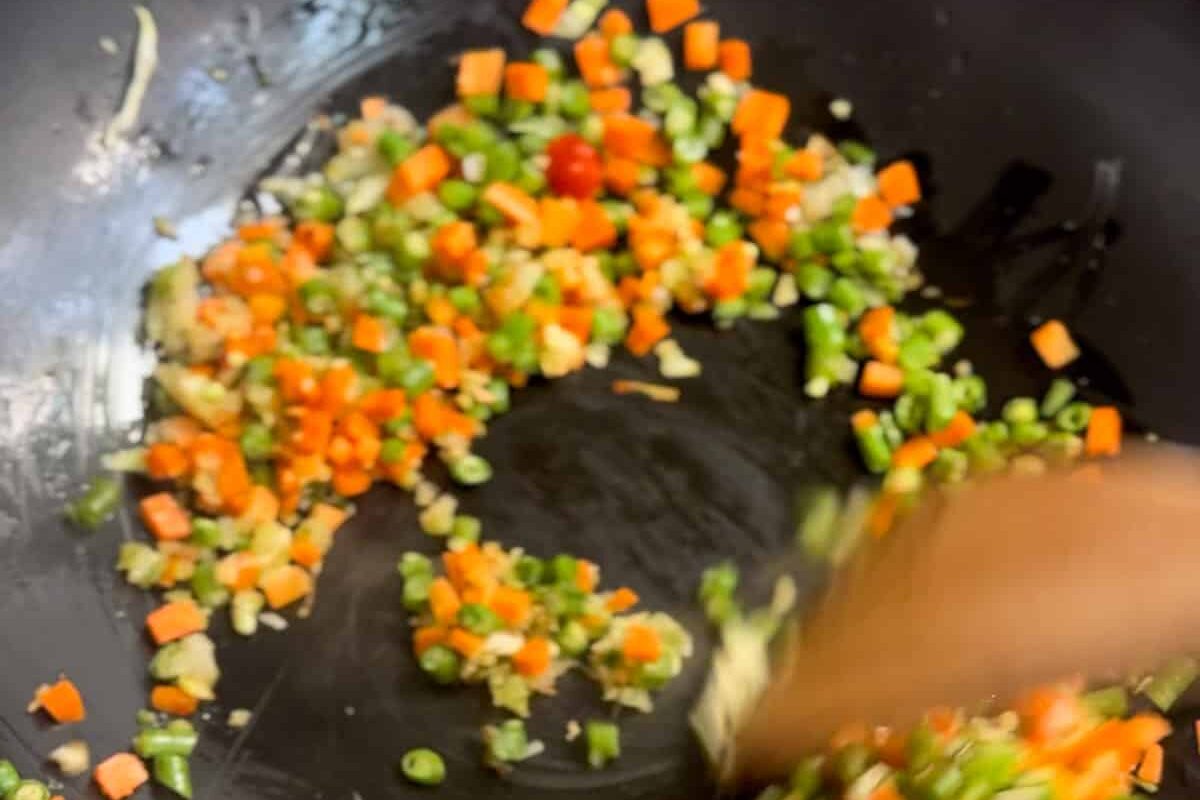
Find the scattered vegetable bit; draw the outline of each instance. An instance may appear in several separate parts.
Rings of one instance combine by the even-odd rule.
[[[401,770],[405,777],[414,783],[427,786],[439,785],[444,781],[446,771],[443,759],[436,751],[428,748],[418,748],[406,752],[402,758],[401,765]]]
[[[131,753],[117,753],[99,764],[94,770],[93,777],[101,792],[110,800],[122,800],[132,794],[149,779],[149,774],[141,760]]]
[[[681,390],[675,387],[632,380],[615,380],[612,385],[613,391],[617,394],[629,394],[634,393],[641,394],[654,401],[670,403],[678,402],[681,395]]]

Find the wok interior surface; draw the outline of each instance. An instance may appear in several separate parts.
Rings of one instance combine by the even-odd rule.
[[[486,43],[520,51],[533,41],[517,24],[523,2],[186,1],[151,5],[160,29],[160,61],[132,144],[114,156],[95,147],[127,80],[134,27],[128,4],[112,0],[9,3],[0,38],[0,201],[9,224],[0,230],[0,565],[0,753],[28,774],[45,774],[44,755],[67,738],[86,738],[98,758],[126,747],[145,695],[146,648],[139,625],[151,598],[123,585],[112,568],[118,543],[138,528],[130,507],[95,536],[83,534],[61,521],[62,503],[141,420],[146,357],[135,338],[140,288],[152,270],[185,252],[199,253],[224,231],[245,189],[288,148],[317,110],[350,110],[360,95],[384,92],[424,116],[449,100],[454,53]],[[932,283],[973,301],[962,355],[975,361],[999,395],[1039,391],[1049,378],[1023,344],[1029,318],[1063,314],[1086,346],[1079,372],[1145,429],[1185,442],[1200,442],[1190,344],[1200,338],[1200,274],[1194,268],[1199,125],[1188,80],[1200,67],[1200,9],[1182,2],[971,2],[863,4],[710,0],[705,10],[755,46],[756,83],[791,94],[795,127],[865,136],[884,157],[915,156],[930,198],[910,225]],[[693,596],[700,569],[726,556],[749,568],[774,562],[793,540],[792,498],[798,488],[823,480],[846,484],[858,475],[843,432],[848,397],[815,404],[802,399],[802,336],[793,319],[716,332],[702,319],[680,324],[681,344],[704,363],[705,377],[686,383],[680,405],[657,405],[611,395],[613,377],[655,378],[652,365],[621,356],[607,372],[590,371],[519,392],[513,412],[493,424],[480,452],[499,468],[492,483],[461,495],[492,536],[541,554],[578,552],[707,639]],[[393,773],[407,748],[430,745],[445,754],[450,775],[439,796],[582,797],[598,789],[623,797],[693,797],[708,791],[684,716],[704,673],[702,655],[660,697],[655,715],[622,714],[624,756],[603,773],[583,770],[579,748],[562,741],[566,722],[610,714],[584,679],[567,681],[559,698],[536,700],[531,733],[547,742],[549,752],[500,781],[479,767],[478,727],[497,718],[482,688],[439,690],[426,684],[409,654],[394,559],[405,549],[434,550],[404,495],[379,488],[365,500],[326,564],[313,617],[244,642],[219,633],[224,676],[193,764],[198,797],[387,797],[416,792]],[[23,712],[34,687],[62,671],[79,681],[90,715],[76,730],[55,730]],[[1179,705],[1161,798],[1189,798],[1200,781],[1190,697]],[[835,124],[826,108],[835,95],[854,101],[854,122]],[[225,714],[238,706],[255,711],[248,729],[227,729]],[[179,240],[155,238],[154,215],[176,222]],[[96,795],[83,779],[67,783],[67,797]],[[122,53],[107,56],[97,43],[111,35]]]

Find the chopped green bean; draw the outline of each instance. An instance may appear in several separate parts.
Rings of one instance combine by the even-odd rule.
[[[1070,403],[1074,397],[1076,390],[1074,385],[1070,380],[1063,378],[1056,378],[1051,384],[1041,402],[1039,409],[1041,416],[1046,419],[1051,419]]]
[[[588,721],[585,726],[585,735],[587,744],[588,762],[591,767],[596,769],[604,767],[607,763],[619,757],[620,753],[620,732],[618,727],[614,722]]]
[[[735,215],[727,211],[722,210],[712,214],[705,227],[705,239],[709,245],[716,248],[724,245],[741,237],[743,230]]]
[[[156,782],[184,798],[192,798],[192,786],[190,772],[190,766],[187,758],[180,755],[160,755],[155,757],[153,763],[154,777]]]
[[[264,424],[255,422],[247,424],[243,429],[240,439],[240,447],[246,459],[252,461],[265,460],[271,456],[274,446],[273,436],[270,428]]]
[[[1003,408],[1001,416],[1007,422],[1014,425],[1018,423],[1032,423],[1038,419],[1038,407],[1036,401],[1028,397],[1017,397],[1008,401]]]
[[[407,779],[419,785],[432,786],[441,784],[445,780],[446,770],[444,760],[436,751],[428,748],[417,748],[404,753],[401,762],[401,771]]]
[[[73,523],[93,531],[114,516],[121,499],[121,484],[112,477],[101,475],[93,478],[85,492],[66,507],[66,515]]]
[[[459,609],[458,624],[469,631],[478,635],[485,636],[500,629],[503,623],[496,613],[486,606],[478,603],[466,603]]]
[[[848,161],[853,164],[860,165],[869,165],[875,161],[876,155],[872,149],[863,143],[853,140],[844,140],[838,144],[838,149],[842,156]]]
[[[1072,402],[1059,411],[1054,418],[1055,426],[1063,431],[1071,433],[1080,433],[1087,428],[1091,418],[1092,408],[1089,404],[1080,402]]]
[[[452,462],[449,466],[451,477],[458,483],[469,486],[479,485],[488,481],[492,476],[493,472],[490,464],[484,459],[478,455],[470,453]]]
[[[1200,665],[1194,657],[1178,657],[1173,659],[1156,672],[1147,685],[1142,689],[1142,693],[1158,708],[1165,713],[1169,712],[1179,698],[1196,680],[1200,673]]]
[[[419,662],[422,670],[436,682],[440,684],[449,684],[455,682],[459,676],[460,660],[457,654],[449,648],[442,645],[434,645],[426,650],[420,655]]]
[[[26,779],[20,781],[17,785],[8,791],[5,795],[5,800],[49,800],[50,796],[50,792],[47,786],[43,782],[32,779]]]
[[[376,145],[379,153],[393,166],[397,165],[415,151],[416,147],[411,139],[395,131],[385,130],[377,136]]]
[[[0,795],[6,795],[18,786],[21,780],[18,772],[12,762],[6,759],[0,759]]]
[[[134,737],[133,746],[138,755],[144,758],[151,758],[167,755],[187,757],[191,755],[196,745],[198,738],[196,731],[189,724],[187,728],[181,726],[162,728],[145,728]]]
[[[883,427],[877,423],[868,427],[855,430],[855,436],[859,451],[869,472],[876,474],[886,473],[891,464],[892,456],[892,449],[888,443]]]
[[[806,261],[799,264],[796,270],[796,277],[797,287],[804,296],[811,300],[822,300],[827,298],[834,279],[833,273],[828,269],[814,261]]]

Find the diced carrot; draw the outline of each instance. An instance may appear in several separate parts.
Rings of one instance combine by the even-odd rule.
[[[905,442],[894,451],[892,459],[892,465],[898,467],[922,469],[936,458],[938,449],[931,439],[925,436],[915,436]]]
[[[550,81],[547,69],[541,65],[533,62],[514,62],[507,65],[504,70],[505,93],[512,99],[537,103],[542,102],[546,97]]]
[[[1164,748],[1157,743],[1148,747],[1136,772],[1138,779],[1155,786],[1160,783],[1163,775],[1164,759]]]
[[[461,264],[478,247],[476,232],[473,224],[464,220],[454,220],[441,225],[435,233],[431,242],[431,248],[439,263],[449,266]]]
[[[472,658],[483,650],[484,638],[457,626],[450,631],[447,642],[450,647],[465,658]]]
[[[609,39],[622,35],[633,33],[634,27],[632,20],[625,12],[617,8],[610,8],[603,13],[598,21],[597,26],[603,36]]]
[[[378,354],[387,349],[387,330],[383,321],[376,317],[360,312],[354,319],[351,338],[352,343],[356,348],[369,352]]]
[[[1076,729],[1085,713],[1074,686],[1051,685],[1036,688],[1018,699],[1015,708],[1020,718],[1022,730],[1027,738],[1036,743],[1043,744],[1053,741]]]
[[[287,564],[272,568],[264,572],[259,580],[259,585],[271,609],[279,609],[289,605],[309,595],[313,588],[313,580],[311,574],[301,567],[291,564]]]
[[[851,427],[856,432],[860,432],[868,430],[878,424],[878,415],[873,411],[869,409],[862,409],[851,415]]]
[[[317,220],[309,220],[298,223],[293,232],[293,242],[301,247],[306,251],[318,262],[322,261],[331,253],[335,233],[333,225]]]
[[[750,46],[746,41],[739,39],[727,39],[721,41],[718,46],[718,62],[720,70],[734,81],[744,81],[750,79],[752,72],[752,58]]]
[[[443,577],[439,577],[432,582],[429,589],[429,600],[432,616],[439,623],[447,626],[454,623],[461,605],[457,592],[449,580]]]
[[[630,114],[615,114],[606,117],[604,121],[603,146],[606,152],[615,156],[632,159],[641,163],[646,163],[647,158],[652,149],[657,132],[652,123]]]
[[[283,219],[276,217],[269,217],[239,225],[237,232],[238,238],[245,242],[252,242],[260,240],[275,240],[283,230],[285,224]]]
[[[354,497],[366,493],[370,488],[372,481],[370,473],[358,466],[350,466],[334,470],[331,481],[333,490],[342,497]]]
[[[737,108],[731,123],[731,129],[740,136],[748,135],[770,139],[776,139],[782,134],[790,114],[790,101],[785,95],[774,93],[759,89],[752,89],[744,95]]]
[[[1121,415],[1117,408],[1110,406],[1101,406],[1093,409],[1090,418],[1085,439],[1085,453],[1090,456],[1112,456],[1120,453],[1123,433],[1123,425]]]
[[[893,220],[893,216],[891,210],[885,202],[875,195],[869,195],[859,199],[851,215],[851,224],[856,233],[866,233],[884,230],[890,226]]]
[[[176,541],[188,538],[191,532],[190,517],[170,493],[162,492],[143,498],[139,505],[140,513],[144,523],[156,539],[167,541]]]
[[[877,497],[872,504],[865,526],[867,531],[875,538],[881,538],[889,532],[894,525],[899,503],[899,499],[897,495],[885,491]]]
[[[867,797],[867,800],[904,800],[894,781],[890,779],[875,788],[871,792]]]
[[[912,163],[906,160],[902,160],[892,163],[877,173],[877,183],[878,193],[887,204],[892,207],[911,205],[921,199],[921,191],[918,176]]]
[[[425,626],[416,628],[413,635],[413,646],[415,654],[419,656],[429,648],[435,645],[440,644],[446,641],[448,633],[444,627],[438,626]]]
[[[621,77],[621,69],[612,61],[609,41],[601,34],[590,34],[581,38],[574,46],[574,55],[579,73],[589,88],[601,88],[613,85],[619,82]]]
[[[456,81],[457,96],[461,98],[483,95],[495,95],[499,93],[505,72],[505,51],[499,47],[490,49],[467,51],[460,56]]]
[[[633,590],[627,587],[620,587],[613,592],[605,601],[605,605],[608,611],[615,613],[621,613],[636,605],[639,600],[637,593]]]
[[[430,361],[434,365],[436,385],[445,389],[453,389],[459,385],[460,375],[460,366],[458,348],[454,337],[446,330],[432,326],[422,326],[411,333],[408,340],[409,347],[413,355]]]
[[[537,201],[526,192],[513,184],[497,181],[488,185],[482,195],[483,199],[494,206],[511,222],[517,224],[536,224],[539,220],[539,210]]]
[[[690,70],[710,70],[717,66],[719,41],[719,24],[715,21],[693,21],[684,27],[683,55],[685,67]]]
[[[954,447],[966,441],[975,432],[976,424],[972,417],[966,411],[959,409],[945,428],[930,434],[930,438],[937,447]]]
[[[298,533],[293,539],[289,552],[290,559],[296,563],[310,570],[322,561],[324,554],[320,548],[308,534]]]
[[[558,324],[577,338],[582,344],[586,344],[590,338],[593,318],[593,310],[585,306],[563,306],[559,309]]]
[[[782,220],[763,217],[753,221],[747,226],[747,231],[768,258],[776,259],[782,256],[787,250],[791,233],[790,226]]]
[[[1053,319],[1042,324],[1031,333],[1030,340],[1034,348],[1045,365],[1052,369],[1060,369],[1078,358],[1080,354],[1078,347],[1065,324],[1059,320]]]
[[[604,207],[594,200],[588,199],[578,203],[579,218],[570,242],[574,248],[583,252],[608,248],[617,240],[617,230]]]
[[[634,159],[610,156],[604,162],[604,173],[606,185],[613,193],[623,196],[627,196],[637,188],[640,179],[642,166]]]
[[[81,694],[73,682],[64,677],[51,685],[39,687],[35,694],[34,701],[37,706],[45,710],[54,721],[62,724],[79,722],[85,719],[86,713],[84,702]]]
[[[740,186],[729,193],[728,200],[731,206],[749,216],[756,217],[762,214],[765,206],[765,194],[760,191]]]
[[[651,306],[645,305],[639,305],[633,309],[633,322],[630,328],[625,341],[626,347],[636,356],[643,356],[650,352],[654,345],[666,337],[670,330],[669,326],[663,318],[660,312]]]
[[[96,766],[92,776],[102,794],[110,800],[122,800],[132,794],[150,778],[143,762],[135,755],[123,752],[113,755]]]
[[[505,586],[498,586],[493,593],[489,601],[490,608],[508,625],[512,627],[521,627],[527,622],[532,613],[533,604],[532,597],[527,591]]]
[[[151,445],[147,450],[146,457],[147,475],[156,480],[164,480],[177,478],[185,474],[188,468],[188,457],[182,448],[170,443],[160,442]]]
[[[867,310],[860,319],[858,327],[859,334],[867,348],[875,359],[888,364],[895,363],[898,353],[898,345],[895,340],[895,309],[891,306],[881,306]]]
[[[548,36],[553,32],[568,4],[568,0],[531,0],[522,17],[522,24],[528,29],[542,36]]]
[[[693,18],[700,13],[700,7],[699,0],[646,0],[646,8],[649,18],[652,31],[659,34],[664,33]]]
[[[705,291],[717,300],[727,300],[742,296],[748,287],[749,277],[753,264],[749,248],[745,242],[735,241],[724,244],[717,251],[714,264],[714,272],[704,287]]]
[[[162,605],[146,616],[146,626],[155,643],[160,645],[203,630],[207,625],[206,617],[193,600],[175,601]]]
[[[692,165],[691,174],[697,190],[713,197],[720,193],[726,182],[727,177],[724,171],[710,162],[699,162]]]
[[[517,673],[527,677],[535,677],[543,674],[548,670],[551,660],[551,650],[549,641],[542,637],[533,636],[527,639],[524,645],[512,658],[512,664]]]
[[[625,87],[618,86],[609,88],[594,89],[589,92],[589,104],[591,109],[598,114],[603,115],[628,112],[632,104],[632,96],[630,90]]]
[[[253,319],[257,323],[270,325],[280,319],[287,310],[287,301],[280,295],[261,293],[251,295],[248,301],[249,308]]]
[[[859,391],[863,396],[877,398],[895,398],[903,391],[904,381],[904,371],[897,366],[876,361],[871,359],[862,368],[859,385]]]
[[[175,686],[165,685],[157,685],[152,689],[150,697],[151,707],[160,712],[177,716],[190,716],[197,710],[198,702],[196,698],[187,692]]]
[[[802,148],[795,151],[791,157],[784,163],[784,171],[791,177],[804,181],[816,181],[822,177],[824,165],[821,156],[815,151],[806,148]]]
[[[248,492],[248,499],[239,517],[239,521],[251,524],[260,524],[274,521],[278,517],[280,504],[278,498],[270,488],[260,485],[253,485]]]
[[[449,175],[452,167],[450,158],[444,150],[436,144],[430,143],[415,152],[398,165],[393,173],[387,192],[388,201],[398,205],[411,196],[433,189]]]
[[[586,593],[592,593],[595,589],[599,579],[599,569],[596,564],[584,559],[579,559],[576,563],[576,568],[575,583],[577,588]]]
[[[660,658],[662,651],[661,637],[655,629],[641,623],[631,623],[626,630],[624,639],[622,643],[622,655],[626,661],[645,664],[655,662]]]
[[[562,247],[570,242],[580,219],[578,204],[573,198],[560,198],[548,195],[541,198],[539,211],[543,245],[549,248]]]
[[[449,410],[434,393],[428,392],[418,395],[413,401],[413,423],[418,435],[427,440],[433,440],[442,434],[446,429],[449,422]]]

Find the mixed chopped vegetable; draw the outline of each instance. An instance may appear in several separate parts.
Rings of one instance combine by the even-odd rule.
[[[413,491],[422,530],[446,542],[440,565],[411,552],[399,564],[420,667],[437,683],[487,682],[494,703],[524,718],[532,693],[548,693],[563,670],[584,665],[612,702],[649,711],[651,693],[678,674],[692,644],[679,623],[659,612],[627,613],[639,598],[628,587],[599,593],[597,565],[566,555],[543,559],[481,540],[480,520],[459,513],[457,497],[424,476],[435,458],[460,488],[487,483],[494,468],[472,448],[494,416],[508,411],[512,388],[607,363],[614,348],[656,358],[666,380],[694,378],[703,368],[672,339],[669,312],[708,313],[720,328],[743,318],[769,320],[800,304],[807,346],[806,393],[815,398],[851,385],[870,403],[850,420],[866,469],[885,478],[867,526],[881,536],[929,476],[944,483],[1005,466],[1034,472],[1046,461],[1118,453],[1122,423],[1117,409],[1078,402],[1071,382],[1056,380],[1042,400],[1010,399],[997,421],[985,422],[987,385],[965,365],[943,366],[964,336],[963,326],[943,308],[911,315],[896,306],[921,283],[915,244],[890,227],[923,197],[917,170],[906,160],[883,164],[866,144],[811,135],[797,145],[784,140],[791,109],[787,96],[753,86],[751,48],[700,15],[698,0],[646,0],[654,35],[683,26],[681,64],[663,37],[638,34],[629,16],[599,0],[531,0],[521,20],[532,32],[571,39],[576,78],[559,49],[545,47],[518,61],[496,47],[469,51],[458,58],[455,102],[420,125],[404,108],[374,96],[336,130],[337,150],[318,173],[265,180],[288,214],[246,221],[200,259],[182,258],[151,281],[144,329],[161,356],[154,372],[153,417],[141,446],[108,458],[109,468],[144,473],[159,486],[139,503],[149,540],[123,543],[117,566],[133,586],[164,591],[164,603],[145,619],[154,644],[152,708],[183,718],[212,697],[220,674],[207,630],[211,614],[224,605],[240,635],[287,626],[278,609],[307,610],[325,556],[358,497],[380,481]],[[926,786],[926,770],[977,772],[978,724],[944,735],[909,778],[895,762],[838,768],[842,786]],[[135,751],[153,762],[155,781],[187,797],[194,732],[179,719],[141,732]],[[124,752],[101,763],[94,776],[108,798],[123,798],[150,777],[138,757]],[[537,752],[517,718],[485,731],[488,762],[505,766]],[[115,512],[120,485],[100,477],[68,511],[81,526],[96,527]],[[715,621],[737,619],[736,571],[724,568],[707,574],[701,600]],[[1051,369],[1069,364],[1079,353],[1063,323],[1051,320],[1031,334],[1032,345]],[[620,752],[616,725],[588,723],[588,762],[600,767]],[[432,751],[412,751],[402,769],[415,782],[438,783],[445,769]],[[673,403],[679,386],[617,380],[612,389]],[[675,81],[679,69],[707,73],[692,96]],[[1003,728],[1004,752],[1026,752],[1018,729]],[[1006,787],[996,798],[1027,800],[1041,796]],[[719,155],[728,144],[737,156],[728,170]],[[989,770],[1006,761],[987,748]],[[846,796],[887,798],[858,789]]]

